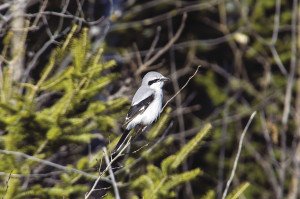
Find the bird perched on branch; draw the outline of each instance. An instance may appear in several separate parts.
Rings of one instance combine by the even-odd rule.
[[[163,93],[162,89],[165,83],[170,79],[163,76],[163,75],[157,72],[153,71],[149,72],[143,77],[141,85],[135,94],[132,100],[131,106],[128,112],[123,125],[124,130],[122,135],[119,141],[116,146],[114,151],[118,151],[122,146],[128,137],[131,129],[138,128],[142,129],[153,123],[159,116],[162,110]]]

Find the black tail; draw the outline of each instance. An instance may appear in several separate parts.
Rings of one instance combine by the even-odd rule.
[[[125,145],[125,142],[128,137],[130,130],[128,130],[124,129],[123,132],[123,133],[120,139],[115,147],[113,151],[113,153],[118,153],[116,152],[120,150],[119,149],[124,143]]]
[[[125,130],[127,129],[123,130],[123,133],[120,139],[117,144],[113,150],[111,155],[111,159],[114,160],[111,165],[112,169],[114,172],[120,169],[121,167],[121,162],[122,162],[124,157],[122,156],[118,156],[120,157],[116,158],[118,154],[122,147],[124,147],[125,144],[127,139],[128,139],[129,134],[130,130]]]

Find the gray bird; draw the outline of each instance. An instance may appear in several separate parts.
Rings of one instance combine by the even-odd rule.
[[[123,125],[124,131],[120,139],[115,148],[116,151],[118,151],[127,137],[131,129],[138,127],[145,127],[151,124],[159,117],[162,110],[163,93],[162,89],[165,83],[170,79],[163,76],[163,75],[157,72],[152,71],[149,72],[143,77],[141,86],[139,88],[136,92],[132,100],[131,106],[128,112]]]

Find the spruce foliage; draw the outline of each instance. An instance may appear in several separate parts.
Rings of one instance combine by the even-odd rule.
[[[3,153],[7,151],[14,151],[44,160],[56,160],[56,154],[66,151],[69,155],[63,158],[65,162],[57,162],[57,164],[66,165],[70,168],[82,170],[90,169],[87,154],[80,154],[91,140],[99,138],[100,134],[93,131],[97,130],[108,137],[116,123],[119,110],[127,103],[126,99],[120,98],[110,101],[96,100],[103,89],[118,77],[118,74],[105,72],[115,65],[114,61],[103,61],[102,57],[103,47],[98,48],[94,53],[91,49],[87,29],[83,30],[80,36],[75,36],[76,27],[74,27],[63,44],[51,53],[48,63],[37,82],[28,82],[20,84],[12,81],[9,68],[4,68],[0,92],[1,96],[0,107],[0,126],[3,132],[0,142],[1,151],[0,160],[0,171],[8,175],[1,176],[2,180],[0,195],[5,195],[5,198],[59,198],[83,195],[90,188],[85,184],[78,183],[86,178],[81,175],[66,171],[59,171],[35,161],[19,156]],[[41,173],[58,172],[58,174],[49,177],[60,183],[47,183],[47,177],[34,178],[32,174],[38,172],[40,166]],[[72,60],[68,66],[61,67],[61,63],[71,56]],[[6,187],[5,181],[11,172],[11,176]],[[41,180],[39,185],[34,183],[37,179]],[[96,176],[97,172],[92,172],[91,176]]]

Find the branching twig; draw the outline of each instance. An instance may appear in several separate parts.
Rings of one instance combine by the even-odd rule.
[[[120,196],[116,181],[115,180],[114,174],[112,169],[111,166],[109,159],[108,154],[106,147],[103,147],[103,150],[106,163],[108,166],[110,176],[111,182],[112,185],[114,190],[115,196],[116,199],[120,199]]]
[[[111,168],[112,163],[116,161],[122,154],[125,149],[129,146],[131,139],[130,137],[127,141],[126,145],[122,148],[118,154],[108,163],[106,168],[104,170],[101,175],[98,176],[89,192],[85,195],[85,199],[88,199],[92,193],[96,190],[96,187],[99,182],[99,181],[103,179],[103,175],[107,172],[109,168]]]
[[[88,21],[85,19],[74,15],[61,13],[60,12],[48,11],[43,11],[45,12],[33,13],[28,13],[23,15],[29,18],[31,18],[36,17],[41,14],[45,16],[50,15],[54,16],[63,17],[69,19],[75,20],[82,23],[90,25],[95,25],[99,24],[105,20],[106,19],[102,17],[94,21]]]
[[[173,125],[173,122],[171,122],[166,129],[160,138],[156,141],[155,142],[151,147],[144,152],[144,154],[150,154],[166,137],[167,134]],[[143,159],[143,155],[142,155],[129,165],[128,164],[127,169],[130,169],[131,168],[138,163]],[[121,172],[125,169],[125,167],[115,172],[115,175],[119,174]],[[145,147],[144,145],[143,147]]]
[[[186,13],[197,11],[198,11],[211,8],[218,4],[219,1],[217,0],[212,0],[209,2],[195,4],[181,8],[177,8],[166,13],[160,15],[156,15],[155,17],[145,19],[136,21],[121,23],[114,24],[111,29],[111,31],[114,31],[126,29],[138,26],[148,26],[158,22],[163,21],[169,18],[174,17],[181,14]]]
[[[151,56],[152,55],[154,51],[160,36],[161,28],[160,26],[159,26],[156,31],[156,35],[152,43],[150,48],[147,53],[145,57],[144,62],[148,61]]]
[[[186,82],[173,96],[166,102],[161,111],[162,113],[164,109],[168,104],[169,103],[185,88],[193,77],[197,74],[198,71],[201,66],[200,64],[198,67],[197,65],[197,68],[193,75],[190,76]]]
[[[4,150],[0,149],[0,153],[8,155],[12,155],[21,157],[47,165],[53,167],[67,172],[71,172],[79,174],[89,178],[96,179],[97,179],[97,176],[90,174],[80,170],[74,169],[76,168],[71,168],[67,167],[51,162],[47,160],[43,160],[33,156],[31,156],[21,152],[15,151]],[[103,180],[109,182],[111,181],[103,177],[102,181]]]
[[[232,181],[235,174],[235,173],[237,166],[241,151],[243,143],[244,138],[247,131],[251,123],[254,118],[255,114],[256,116],[256,111],[252,113],[249,120],[248,121],[245,128],[244,128],[243,132],[239,141],[238,151],[236,156],[235,159],[232,171],[229,179],[226,184],[226,187],[223,193],[222,198],[223,199],[227,196],[227,193],[229,189],[229,187]]]
[[[177,41],[183,30],[185,26],[185,22],[188,14],[184,13],[181,24],[179,28],[174,36],[166,45],[150,58],[150,59],[140,66],[137,72],[137,74],[141,73],[143,70],[152,64],[161,56]]]
[[[201,39],[193,40],[183,41],[179,43],[173,44],[172,48],[175,50],[180,50],[192,47],[203,46],[207,46],[205,47],[210,48],[226,42],[228,42],[228,40],[233,39],[235,34],[239,32],[241,28],[238,29],[238,30],[226,35],[211,39]],[[128,52],[126,53],[126,59],[130,59],[134,57],[134,55],[135,57],[137,52],[133,51],[132,52]],[[150,49],[148,50],[142,50],[138,52],[142,56],[147,56],[149,53]],[[112,55],[112,58],[120,60],[124,60],[125,58],[125,57],[121,56],[116,54],[117,55]],[[163,48],[164,47],[157,47],[152,50],[151,55],[156,52],[157,52]],[[145,61],[149,59],[149,58],[145,59]],[[152,43],[154,43],[154,39]]]

